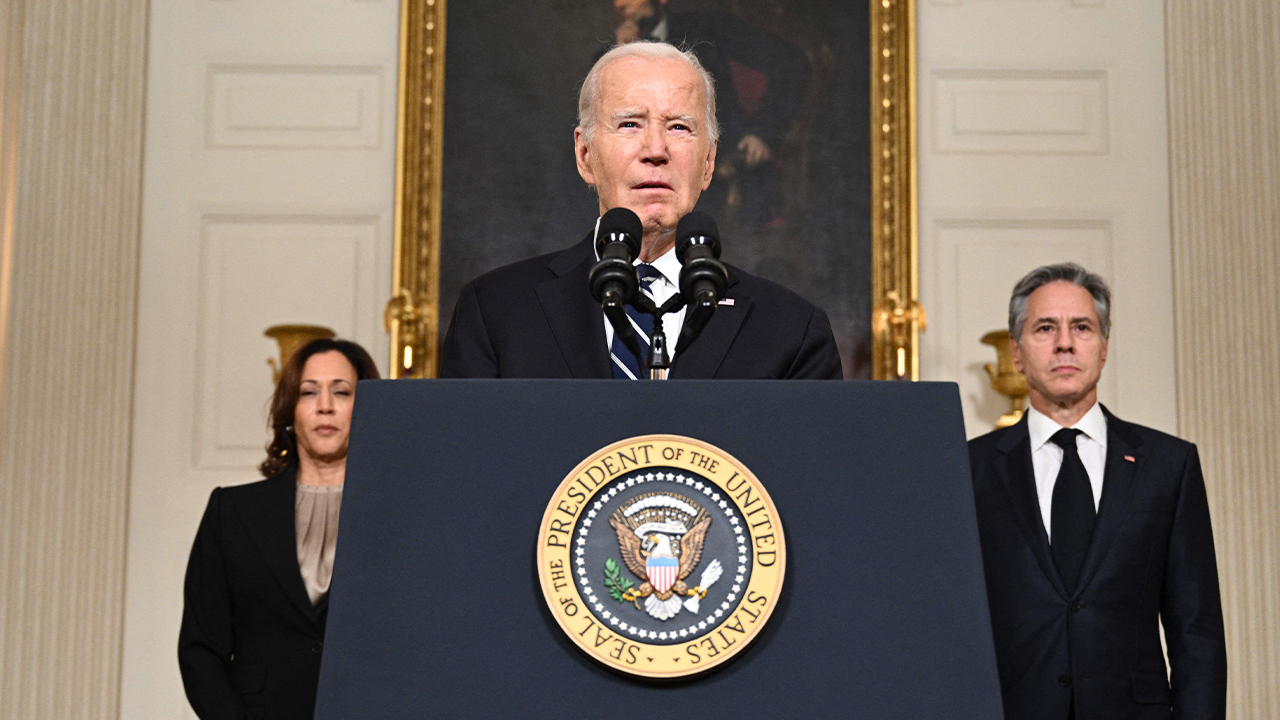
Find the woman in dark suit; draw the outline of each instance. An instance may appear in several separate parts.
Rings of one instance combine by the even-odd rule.
[[[214,489],[197,533],[187,569],[178,656],[187,697],[201,720],[301,720],[313,717],[319,670],[354,394],[358,380],[380,377],[374,362],[357,343],[324,338],[303,346],[286,362],[271,403],[271,425],[274,435],[260,469],[266,479],[252,484]]]

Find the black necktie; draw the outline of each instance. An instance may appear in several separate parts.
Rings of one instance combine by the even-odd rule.
[[[1068,592],[1074,593],[1084,561],[1096,517],[1093,492],[1088,475],[1078,454],[1076,438],[1082,432],[1075,429],[1060,429],[1049,440],[1063,449],[1063,459],[1052,493],[1051,518],[1051,549],[1054,560]]]
[[[640,375],[639,362],[615,332],[611,346],[611,358],[612,374],[615,379],[638,379]],[[624,309],[638,336],[641,353],[648,354],[649,340],[654,328],[654,319],[652,315],[638,311],[629,303]],[[650,264],[638,263],[637,269],[640,280],[640,290],[653,299],[651,285],[660,275],[659,271]]]

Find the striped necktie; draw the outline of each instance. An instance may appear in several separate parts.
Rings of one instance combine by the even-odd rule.
[[[613,379],[639,379],[641,373],[639,361],[624,344],[615,331],[611,347],[611,362]],[[637,333],[641,352],[647,356],[649,348],[649,340],[654,328],[654,319],[652,315],[638,311],[629,303],[625,308],[626,315]],[[653,300],[652,283],[660,277],[660,273],[651,264],[641,263],[636,265],[640,281],[640,290]]]

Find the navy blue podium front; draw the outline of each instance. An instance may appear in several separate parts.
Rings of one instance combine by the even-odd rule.
[[[958,391],[954,384],[793,381],[700,381],[403,380],[361,382],[357,396],[316,717],[322,720],[358,718],[601,718],[655,714],[695,717],[1001,718],[1000,702]],[[583,459],[619,440],[654,434],[685,436],[715,446],[750,468],[771,496],[786,536],[785,583],[773,614],[750,646],[714,671],[678,680],[656,681],[620,674],[587,657],[561,630],[544,600],[537,567],[539,527],[553,493]]]

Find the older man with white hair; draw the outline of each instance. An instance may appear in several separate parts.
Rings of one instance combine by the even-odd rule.
[[[713,80],[693,54],[662,42],[638,42],[615,47],[597,61],[582,84],[574,148],[579,175],[598,193],[600,214],[621,206],[637,213],[644,229],[637,265],[647,289],[659,305],[677,292],[680,266],[674,251],[676,226],[713,179],[718,137]],[[515,263],[481,276],[462,289],[443,348],[441,377],[635,378],[635,368],[618,357],[611,328],[589,290],[588,273],[597,259],[594,243],[599,222],[583,240],[564,251]],[[673,360],[672,378],[840,378],[843,372],[827,316],[822,310],[787,289],[729,266],[729,290],[699,338]],[[683,311],[663,318],[667,337],[678,337]]]

